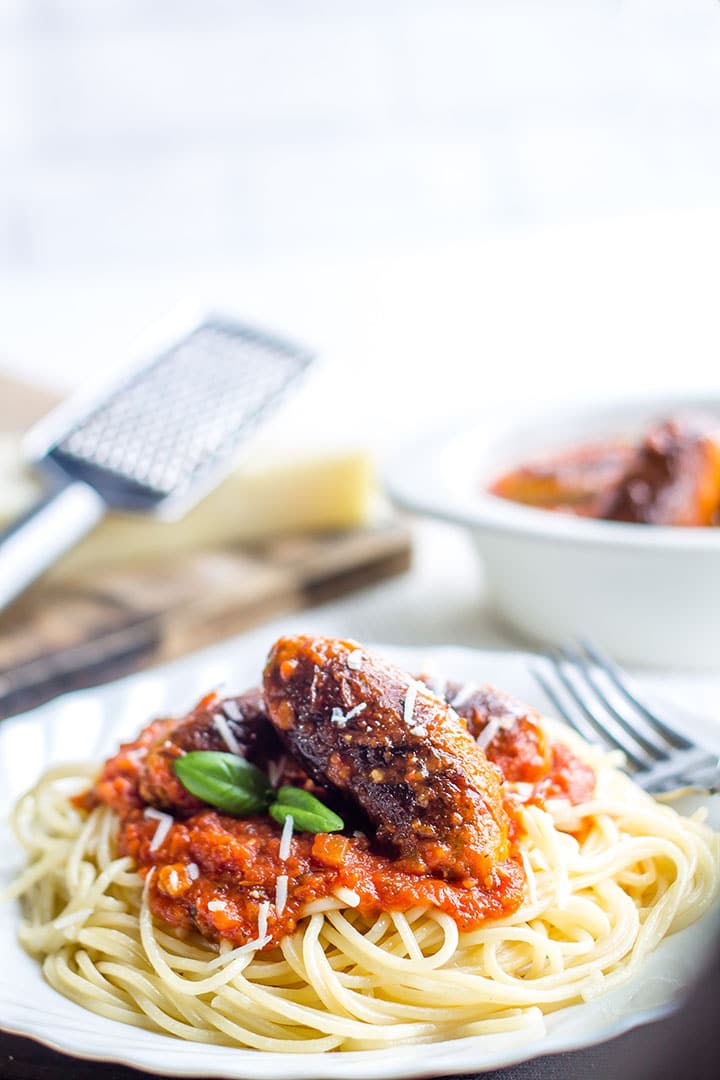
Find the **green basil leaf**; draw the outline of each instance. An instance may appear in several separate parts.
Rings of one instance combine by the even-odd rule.
[[[275,801],[314,813],[324,812],[332,813],[322,802],[309,792],[304,789],[287,785],[279,788],[275,795]]]
[[[342,819],[313,795],[304,790],[288,786],[282,786],[276,794],[276,800],[269,808],[269,813],[279,824],[283,824],[287,816],[292,817],[295,828],[301,831],[315,833],[340,831],[345,825]]]
[[[238,816],[244,816],[265,808],[273,794],[264,773],[240,756],[231,753],[211,751],[192,751],[174,760],[173,767],[175,774],[186,789],[198,798],[217,808]]]

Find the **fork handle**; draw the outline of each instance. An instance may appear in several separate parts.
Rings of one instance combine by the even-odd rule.
[[[54,483],[50,491],[40,499],[21,517],[0,533],[0,611],[4,608],[58,558],[91,530],[104,516],[106,504],[99,494],[88,484],[63,477]]]

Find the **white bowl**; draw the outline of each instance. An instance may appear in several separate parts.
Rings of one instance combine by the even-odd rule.
[[[471,425],[428,437],[397,456],[385,475],[392,498],[405,508],[467,527],[485,566],[488,592],[497,614],[536,642],[560,645],[584,635],[627,664],[720,669],[720,528],[659,527],[592,520],[520,505],[488,494],[487,485],[503,472],[541,452],[615,435],[636,435],[652,420],[691,409],[720,416],[720,399],[675,397],[601,406],[585,406],[548,416],[483,416]]]

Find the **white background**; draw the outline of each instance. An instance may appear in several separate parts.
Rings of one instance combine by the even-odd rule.
[[[571,394],[590,384],[596,392],[621,392],[627,384],[714,381],[720,175],[720,2],[705,0],[0,0],[0,353],[6,365],[65,387],[81,380],[148,319],[178,299],[212,297],[307,340],[357,382],[373,381],[372,440],[387,441],[389,423],[399,435],[434,411],[469,404],[457,377],[461,371],[476,398]]]
[[[264,437],[264,445],[346,441],[367,444],[381,457],[431,426],[523,402],[613,397],[648,390],[718,388],[720,216],[720,4],[715,0],[123,0],[0,0],[0,367],[67,390],[121,359],[133,334],[170,305],[203,302],[230,308],[317,347],[324,365]],[[419,551],[422,574],[386,603],[374,636],[398,640],[508,641],[507,634],[476,618],[477,573],[458,537],[438,527]]]

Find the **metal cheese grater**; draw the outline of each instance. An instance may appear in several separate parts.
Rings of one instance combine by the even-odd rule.
[[[180,517],[231,468],[238,448],[259,421],[265,418],[311,361],[311,355],[289,343],[222,316],[212,316],[179,330],[176,325],[154,337],[131,372],[93,397],[77,398],[53,412],[30,433],[26,443],[29,461],[45,481],[46,491],[41,500],[0,536],[0,610],[44,570],[98,523],[108,509],[148,512],[169,519]]]

